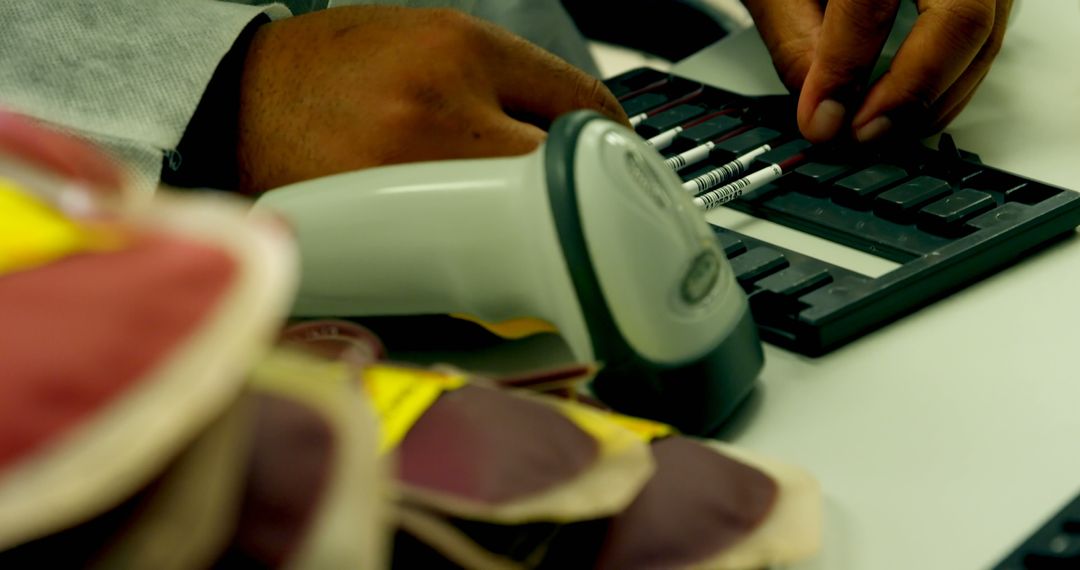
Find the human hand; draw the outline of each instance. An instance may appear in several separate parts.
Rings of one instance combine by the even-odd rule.
[[[241,86],[238,132],[238,164],[242,191],[256,193],[305,179],[374,166],[415,161],[522,154],[533,150],[545,137],[544,128],[559,115],[580,108],[594,109],[625,124],[628,118],[603,84],[553,55],[497,27],[453,10],[400,8],[383,6],[355,6],[330,9],[264,25],[255,35],[246,58]]]
[[[782,80],[793,90],[801,90],[798,111],[799,127],[806,138],[814,142],[830,140],[848,131],[858,141],[867,142],[900,132],[919,135],[939,130],[956,117],[973,95],[1001,46],[1013,0],[918,0],[919,15],[912,30],[895,55],[889,70],[866,90],[866,82],[887,37],[902,0],[833,0],[827,3],[819,0],[745,0],[769,49]]]

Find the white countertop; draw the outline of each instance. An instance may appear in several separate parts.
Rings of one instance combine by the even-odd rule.
[[[1071,358],[1080,352],[1080,239],[1074,237],[821,358],[809,359],[768,345],[759,393],[749,409],[725,434],[738,444],[806,467],[820,479],[826,496],[826,536],[823,554],[799,568],[888,570],[985,568],[991,566],[1080,491],[1080,367]],[[1020,2],[998,60],[973,101],[949,129],[959,147],[979,153],[987,164],[1060,186],[1080,190],[1080,26],[1080,2],[1057,0]],[[752,30],[716,45],[676,65],[673,72],[746,94],[774,93],[780,87],[758,35]]]

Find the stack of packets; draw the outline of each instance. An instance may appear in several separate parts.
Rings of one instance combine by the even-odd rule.
[[[344,371],[331,378],[320,360],[305,361],[305,366],[277,366],[268,356],[291,302],[297,267],[290,235],[277,221],[248,217],[246,203],[162,196],[134,212],[114,209],[75,188],[32,189],[0,174],[0,551],[0,568],[48,568],[79,567],[153,569],[260,566],[380,568],[386,564],[385,502],[378,489],[387,481],[375,460],[377,446],[375,417]]]
[[[218,199],[163,195],[133,212],[119,213],[84,196],[37,192],[0,177],[0,567],[203,568],[210,567],[399,568],[760,568],[812,556],[820,540],[820,492],[804,471],[722,445],[683,437],[667,426],[613,413],[576,398],[553,396],[595,371],[588,365],[493,381],[454,370],[424,369],[388,363],[377,338],[349,321],[305,322],[281,330],[295,285],[297,266],[289,235],[275,220],[249,216],[244,205]]]

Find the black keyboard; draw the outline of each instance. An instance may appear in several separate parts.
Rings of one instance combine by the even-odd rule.
[[[956,149],[946,135],[937,151],[913,141],[869,148],[850,145],[811,145],[800,137],[795,118],[794,96],[746,97],[645,67],[615,77],[605,82],[635,121],[637,134],[652,140],[686,182],[766,144],[773,149],[757,157],[747,172],[777,164],[785,166],[785,175],[726,204],[730,208],[896,262],[900,267],[875,278],[720,227],[714,227],[749,301],[763,340],[807,355],[820,355],[1011,264],[1060,237],[1071,235],[1080,222],[1080,194],[981,164],[976,156]],[[714,144],[703,161],[681,166],[675,156],[706,143]]]
[[[1080,495],[1048,521],[995,567],[995,570],[1054,570],[1075,569],[1080,568]]]

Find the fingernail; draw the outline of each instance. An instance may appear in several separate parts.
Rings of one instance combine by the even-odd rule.
[[[812,116],[807,134],[809,138],[820,141],[830,140],[836,137],[843,125],[844,117],[846,113],[845,108],[837,101],[830,99],[826,99],[817,106]]]
[[[890,131],[892,127],[892,121],[887,117],[883,116],[879,116],[856,130],[855,135],[856,139],[862,143],[870,142],[879,139]]]

